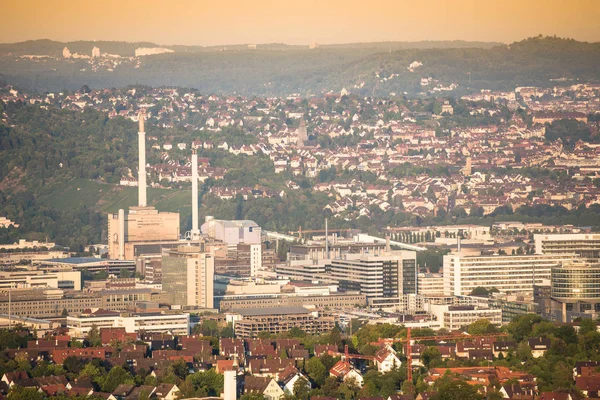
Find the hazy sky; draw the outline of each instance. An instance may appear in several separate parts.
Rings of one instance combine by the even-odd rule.
[[[282,42],[290,44],[367,42],[374,41],[467,40],[511,42],[540,34],[574,38],[583,41],[600,41],[600,0],[356,0],[117,0],[5,0],[0,8],[3,14],[0,42],[11,42],[44,38],[62,41],[87,40],[150,41],[162,44],[183,44],[208,45]]]

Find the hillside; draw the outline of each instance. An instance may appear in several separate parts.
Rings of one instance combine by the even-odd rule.
[[[0,79],[27,90],[44,91],[75,90],[86,84],[92,87],[120,87],[135,83],[156,86],[175,86],[196,88],[205,93],[256,95],[285,95],[296,93],[305,96],[331,91],[339,91],[343,88],[362,95],[388,96],[392,93],[414,95],[451,85],[458,85],[452,93],[459,94],[481,89],[511,90],[518,86],[547,86],[554,83],[549,79],[563,78],[584,81],[598,81],[597,66],[600,62],[600,44],[548,37],[537,37],[508,45],[497,45],[488,49],[480,43],[460,42],[420,42],[411,46],[403,43],[374,43],[322,46],[311,51],[306,47],[279,45],[259,45],[255,51],[242,46],[212,48],[177,46],[175,53],[144,57],[138,62],[113,63],[109,67],[102,65],[91,65],[89,60],[65,60],[61,58],[35,59],[30,60],[14,56],[21,53],[20,46],[31,50],[38,46],[62,50],[64,43],[45,41],[11,45],[0,45]],[[110,47],[108,42],[77,42],[89,53],[93,44],[108,52],[132,52],[136,46],[149,44],[112,44],[120,49]],[[424,64],[411,71],[407,68],[414,60]],[[429,86],[421,86],[421,78],[432,78]],[[15,54],[6,54],[7,49],[12,49]]]

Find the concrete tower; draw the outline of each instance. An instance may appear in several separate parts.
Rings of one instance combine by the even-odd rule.
[[[198,212],[198,160],[197,153],[194,148],[192,151],[192,215],[192,224],[191,239],[195,240],[199,239],[200,233],[199,227]]]
[[[139,123],[139,130],[138,134],[139,140],[139,162],[138,171],[139,175],[138,180],[138,207],[146,207],[147,205],[146,171],[146,153],[145,138],[144,115],[141,111],[138,115]]]

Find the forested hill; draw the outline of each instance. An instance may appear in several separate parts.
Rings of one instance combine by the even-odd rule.
[[[21,57],[24,52],[15,50],[19,45],[0,45],[0,80],[26,90],[45,91],[75,90],[86,84],[93,88],[122,87],[135,83],[156,86],[194,87],[205,93],[256,95],[288,95],[294,93],[306,96],[331,91],[338,92],[343,88],[361,95],[387,96],[405,93],[410,96],[428,92],[458,95],[482,89],[512,90],[517,86],[547,86],[556,84],[553,80],[562,78],[568,82],[595,82],[599,80],[597,67],[600,63],[600,43],[586,43],[551,37],[537,37],[511,44],[484,48],[481,43],[459,42],[450,48],[438,42],[422,42],[407,49],[403,43],[380,43],[322,46],[311,50],[306,47],[279,45],[259,45],[254,51],[242,46],[211,48],[174,46],[174,53],[117,61],[74,59],[66,60],[58,56],[54,57],[29,59]],[[96,44],[103,52],[120,51],[98,42],[79,42],[88,55]],[[153,43],[122,44],[122,51],[131,55],[135,46],[153,46]],[[51,42],[46,46],[61,50],[64,43]],[[30,49],[45,43],[27,42]],[[427,85],[421,85],[422,78],[431,78]],[[408,69],[412,62],[422,63],[412,68]],[[74,47],[71,51],[81,51]]]
[[[81,41],[63,42],[44,39],[12,43],[0,43],[0,54],[62,56],[63,47],[68,47],[72,53],[89,54],[94,46],[106,53],[120,55],[124,57],[134,56],[135,49],[141,47],[163,47],[179,52],[186,53],[220,51],[224,50],[235,51],[248,49],[248,45],[193,46],[187,45],[164,45],[148,42],[91,41]],[[319,47],[327,49],[352,49],[364,52],[391,51],[403,49],[459,48],[490,48],[502,44],[495,42],[460,41],[429,41],[407,42],[375,42],[323,45]],[[307,49],[307,46],[281,44],[283,43],[256,44],[258,50],[296,50]]]

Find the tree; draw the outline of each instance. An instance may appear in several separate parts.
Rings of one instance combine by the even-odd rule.
[[[121,268],[119,273],[119,277],[122,278],[132,278],[133,276],[131,272],[126,268]]]
[[[304,378],[300,378],[298,379],[297,379],[293,386],[293,393],[297,400],[308,400],[310,392],[310,387],[311,389],[310,383]]]
[[[169,372],[174,374],[177,378],[181,380],[185,380],[185,379],[189,373],[189,369],[186,362],[181,358],[172,363],[169,367]]]
[[[452,380],[451,382],[443,384],[439,389],[437,393],[432,397],[432,400],[483,400],[484,397],[480,394],[475,387],[462,380]]]
[[[438,348],[431,346],[425,349],[421,354],[421,358],[423,362],[427,368],[431,368],[438,364],[442,360],[441,353]]]
[[[342,343],[341,333],[337,326],[330,331],[328,339],[328,343],[334,345],[336,345],[338,349],[341,347]]]
[[[486,288],[482,287],[476,287],[471,291],[470,295],[472,296],[483,297],[488,297],[488,291]]]
[[[533,314],[527,314],[525,315],[517,316],[509,323],[507,329],[509,333],[513,338],[517,342],[521,342],[522,340],[531,336],[533,325],[542,321],[542,319],[539,315]]]
[[[35,388],[27,388],[19,386],[15,386],[11,388],[9,393],[6,399],[11,400],[44,400],[46,396]]]
[[[483,335],[487,333],[492,333],[497,330],[494,324],[492,324],[489,320],[485,319],[481,319],[474,322],[468,326],[467,330],[469,334],[474,335]]]
[[[116,366],[111,368],[107,375],[98,377],[96,380],[100,387],[103,392],[112,392],[121,384],[134,384],[135,382],[133,376],[121,366]]]
[[[597,332],[597,328],[596,323],[593,319],[587,318],[585,318],[580,321],[580,325],[579,334],[584,335],[585,335],[589,332]]]
[[[324,382],[327,375],[327,371],[320,359],[316,357],[312,357],[306,362],[305,367],[305,371],[314,382],[319,386],[323,385]]]
[[[102,346],[102,342],[99,330],[97,326],[93,324],[87,336],[85,341],[88,347],[98,347]]]

